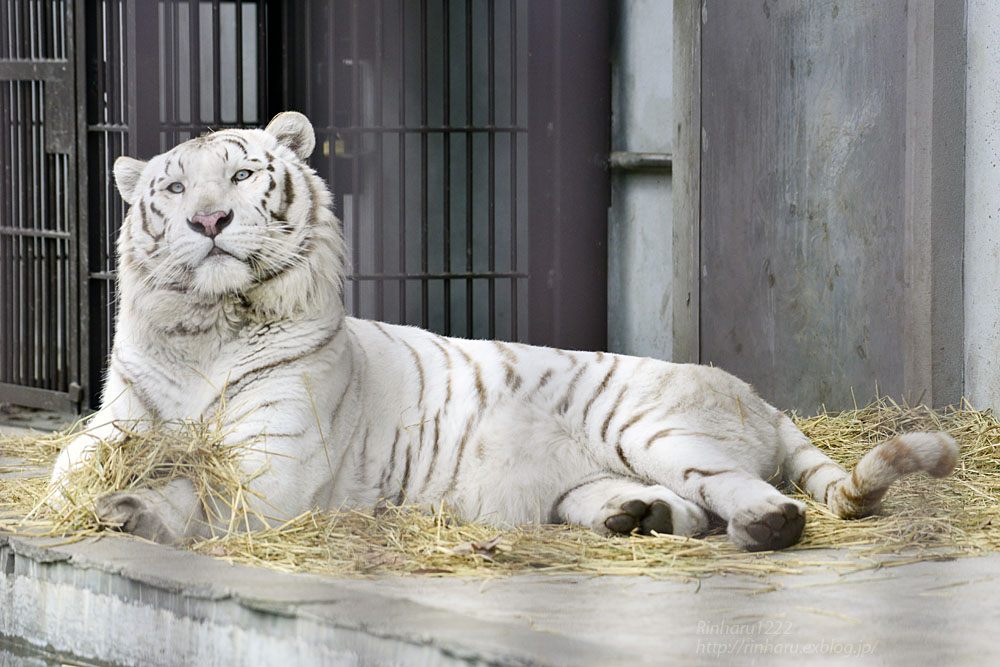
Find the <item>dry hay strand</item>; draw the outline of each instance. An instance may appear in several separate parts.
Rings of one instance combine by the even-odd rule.
[[[1000,502],[1000,424],[991,412],[979,412],[966,405],[937,411],[901,406],[884,399],[862,409],[793,418],[817,446],[848,469],[874,445],[898,433],[917,430],[944,430],[956,438],[962,450],[954,476],[938,481],[921,474],[897,482],[890,491],[881,514],[861,520],[840,520],[823,506],[792,489],[786,492],[807,502],[807,523],[800,543],[778,554],[742,552],[728,542],[721,527],[702,539],[659,535],[603,538],[582,527],[559,525],[498,526],[460,521],[445,507],[385,506],[375,511],[311,511],[265,529],[245,530],[263,519],[252,507],[260,504],[250,490],[251,476],[241,472],[241,461],[256,443],[226,444],[226,432],[214,421],[120,426],[122,442],[99,442],[92,462],[74,473],[71,499],[56,511],[45,506],[45,478],[0,479],[0,529],[80,538],[104,531],[93,510],[97,498],[116,490],[155,486],[180,477],[190,479],[204,496],[206,509],[218,506],[210,497],[232,499],[223,510],[231,517],[228,531],[213,538],[189,543],[191,550],[227,560],[285,571],[357,577],[393,574],[485,578],[532,572],[696,578],[722,572],[768,576],[822,567],[845,571],[1000,551]],[[32,439],[0,440],[0,456],[18,455],[35,465],[48,464],[71,436],[56,434]],[[813,552],[820,548],[839,548],[835,555]]]

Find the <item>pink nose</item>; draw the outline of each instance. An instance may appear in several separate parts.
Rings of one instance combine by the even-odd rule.
[[[219,234],[233,220],[233,213],[231,209],[228,213],[222,211],[218,211],[207,214],[201,214],[193,216],[188,222],[189,227],[195,231],[208,237],[213,238]]]

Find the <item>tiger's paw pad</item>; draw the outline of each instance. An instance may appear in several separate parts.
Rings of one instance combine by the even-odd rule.
[[[649,503],[636,499],[623,502],[619,508],[619,513],[613,515],[604,520],[604,525],[611,534],[629,534],[636,530],[641,534],[648,535],[654,532],[661,534],[673,534],[673,523],[671,507],[662,500],[654,500]]]
[[[801,536],[805,523],[805,509],[802,503],[788,499],[781,500],[769,498],[766,501],[752,507],[740,510],[730,519],[727,533],[734,543],[748,551],[778,550],[796,543]]]
[[[107,495],[97,499],[95,510],[100,523],[111,529],[132,534],[145,539],[163,544],[169,544],[176,541],[176,537],[161,519],[139,495],[126,492],[120,492]]]

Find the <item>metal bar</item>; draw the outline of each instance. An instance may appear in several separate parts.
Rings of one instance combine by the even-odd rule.
[[[399,208],[398,213],[399,252],[398,266],[401,273],[406,275],[406,196],[406,134],[399,134],[398,185]],[[398,40],[399,48],[399,70],[398,85],[399,125],[404,126],[406,122],[406,52],[405,9],[403,0],[399,0],[397,13],[399,22]],[[399,313],[398,322],[407,323],[407,306],[406,281],[400,278],[399,285]]]
[[[420,135],[421,144],[421,271],[427,274],[429,266],[428,251],[429,234],[428,223],[429,208],[428,195],[428,136],[425,132]],[[420,48],[421,52],[420,87],[421,107],[420,111],[421,125],[426,126],[428,121],[428,75],[429,61],[427,30],[427,0],[421,0]],[[429,283],[424,279],[421,283],[421,327],[429,328]]]
[[[190,120],[193,125],[198,125],[201,119],[200,78],[200,0],[188,0],[188,20],[189,34],[188,38],[189,56],[190,109]]]
[[[380,274],[364,274],[360,273],[353,275],[351,279],[373,281],[380,280],[384,281],[403,280],[464,280],[510,278],[527,278],[528,274],[524,273],[506,272],[493,273],[487,272],[465,271],[467,272],[423,272],[417,273],[395,272]]]
[[[617,171],[672,171],[672,155],[668,153],[636,152],[625,151],[614,151],[609,154],[608,165],[610,170]]]
[[[350,10],[351,60],[351,86],[350,123],[359,123],[359,115],[358,105],[361,87],[360,82],[360,70],[358,52],[358,0],[354,0],[351,4]],[[354,265],[354,275],[358,273],[361,262],[360,235],[360,215],[359,159],[351,159],[352,177],[352,249],[355,260]],[[356,280],[352,280],[353,307],[355,313],[360,314],[360,283]]]
[[[0,59],[0,80],[7,81],[16,80],[22,80],[26,81],[63,78],[67,77],[71,64],[65,60],[52,60],[48,61],[34,60],[22,60]]]
[[[444,273],[450,273],[451,267],[450,229],[451,205],[451,163],[450,134],[446,132],[443,136],[444,147],[443,152],[443,186],[444,190],[443,211],[443,247]],[[444,0],[443,5],[443,109],[443,125],[450,125],[451,92],[450,87],[450,23],[449,0]],[[452,335],[451,316],[451,280],[444,280],[444,329],[446,335]]]
[[[384,215],[383,198],[384,194],[383,177],[383,135],[379,132],[375,137],[376,169],[374,175],[374,252],[376,273],[381,273],[384,268]],[[384,27],[383,2],[378,2],[377,7],[378,14],[376,24],[373,29],[374,35],[374,59],[375,63],[373,76],[374,100],[374,116],[372,124],[377,126],[382,124],[382,93],[384,50],[382,35]],[[381,320],[385,319],[384,286],[379,282],[376,286],[375,298],[377,306],[377,318]]]
[[[236,119],[237,125],[244,125],[243,64],[243,5],[242,0],[235,0],[235,18],[236,22],[235,33],[236,65],[235,64],[236,74],[235,78],[236,86]]]
[[[87,124],[84,129],[88,131],[101,132],[110,132],[127,133],[131,131],[131,125],[118,123],[96,123],[92,124]],[[127,114],[131,117],[133,113]]]
[[[221,33],[220,0],[212,0],[212,37],[213,71],[213,117],[210,121],[214,124],[221,123]]]
[[[510,137],[510,262],[511,271],[516,271],[518,266],[518,236],[517,232],[518,218],[517,180],[518,164],[518,136],[514,132]],[[517,0],[509,0],[510,12],[510,106],[510,124],[516,127],[518,119],[518,71]],[[519,341],[518,322],[519,318],[518,303],[518,280],[511,280],[511,340]]]
[[[492,273],[495,269],[495,196],[495,134],[489,134],[487,138],[488,144],[488,186],[487,235],[488,239],[487,260],[488,271]],[[495,51],[495,11],[494,0],[487,0],[487,36],[488,122],[491,126],[495,121],[496,90],[494,49]],[[488,338],[496,339],[496,283],[492,278],[487,282],[488,298]]]
[[[471,136],[465,136],[466,150],[466,185],[466,249],[466,271],[471,273],[473,258],[474,211],[473,170],[473,141]],[[472,37],[472,3],[467,3],[465,7],[465,64],[466,122],[469,126],[474,124],[473,113],[473,96],[474,92],[472,72],[473,60]],[[473,284],[470,278],[466,283],[466,336],[473,337],[474,320],[473,315]]]
[[[343,63],[338,51],[334,29],[320,32],[326,39],[316,41],[322,44],[321,48],[326,50],[321,54],[321,62],[328,63],[328,79],[325,83],[326,93],[326,110],[331,128],[337,124],[338,80],[338,69]],[[331,189],[339,199],[342,209],[347,187],[342,187],[337,178],[337,158],[336,151],[337,129],[329,129],[327,135],[333,146],[327,161],[331,180],[330,185]],[[335,25],[336,5],[329,3],[323,3],[317,7],[312,5],[311,11],[318,13],[324,9],[326,14],[320,14],[321,19],[306,23]],[[306,108],[312,108],[313,92],[309,86],[304,86]],[[306,59],[306,81],[311,80],[311,73],[308,69],[311,65],[310,59]],[[307,40],[312,39],[314,30],[306,29],[301,31],[305,34]],[[307,46],[305,53],[314,52]]]
[[[163,66],[162,70],[164,75],[161,84],[165,113],[165,120],[174,121],[178,118],[176,85],[177,57],[176,3],[172,2],[160,5],[163,11]],[[169,145],[176,142],[177,132],[163,132],[161,124],[160,141],[160,149],[165,148],[164,144]]]
[[[270,61],[270,46],[267,32],[269,3],[258,0],[256,12],[257,22],[256,44],[257,62],[257,109],[255,121],[261,123],[268,119],[268,109],[270,104],[271,86],[271,79],[268,65]]]
[[[20,115],[21,126],[20,139],[21,161],[24,177],[24,188],[21,193],[24,203],[22,220],[28,228],[35,228],[35,203],[37,188],[33,187],[34,183],[32,140],[32,107],[34,82],[23,82],[20,97],[21,110]],[[35,294],[33,275],[34,262],[33,243],[30,237],[20,237],[18,241],[22,242],[22,318],[23,328],[22,349],[24,374],[23,381],[34,386],[35,377],[33,372],[34,348],[34,333],[31,316],[34,310]],[[31,29],[29,16],[26,27],[29,35]],[[30,57],[30,44],[27,51]]]
[[[66,211],[67,229],[73,230],[75,221],[76,238],[68,243],[69,261],[64,277],[68,296],[64,318],[66,324],[67,374],[67,387],[73,383],[85,387],[87,382],[89,333],[87,305],[89,301],[89,285],[81,277],[88,249],[88,234],[90,226],[87,162],[87,134],[86,129],[88,106],[86,98],[87,84],[86,36],[87,22],[85,0],[67,3],[68,14],[64,15],[65,55],[73,60],[75,65],[74,88],[76,107],[76,154],[67,164],[67,182],[75,182],[75,190],[71,190]]]
[[[87,13],[85,0],[76,0],[65,5],[69,13],[63,15],[65,34],[65,55],[73,61],[75,70],[73,91],[76,104],[76,154],[67,160],[66,177],[68,192],[66,199],[66,227],[75,237],[65,243],[70,258],[64,274],[67,297],[63,319],[66,331],[66,389],[74,384],[86,389],[89,367],[88,351],[90,341],[88,311],[90,288],[82,274],[89,245],[87,236],[91,222],[89,213],[87,159],[87,49]],[[81,403],[75,402],[74,409],[79,411]]]
[[[47,305],[47,297],[43,272],[45,267],[43,243],[36,237],[32,239],[30,247],[31,255],[31,271],[32,297],[29,303],[31,319],[31,333],[33,376],[35,386],[44,385],[46,381],[45,372],[45,333],[43,325],[43,314]],[[31,109],[30,156],[32,175],[32,226],[38,230],[44,225],[46,192],[44,180],[44,140],[42,129],[45,121],[43,98],[45,91],[45,82],[37,81],[30,84]],[[34,39],[32,39],[31,51],[34,56],[38,56],[38,17],[36,13],[32,18]]]
[[[0,320],[0,337],[5,341],[13,341],[14,302],[13,281],[13,239],[0,235],[0,271],[0,313],[4,316]],[[6,221],[12,219],[13,196],[12,177],[12,150],[9,139],[9,128],[5,128],[0,134],[0,220]],[[13,369],[15,348],[12,344],[0,345],[0,382],[9,379]],[[0,109],[11,109],[10,82],[0,82]],[[5,24],[0,31],[0,51],[6,51],[9,47],[6,38],[9,31],[9,15]]]
[[[4,226],[0,228],[0,236],[15,236],[28,237],[45,238],[72,239],[73,235],[71,232],[30,228]]]
[[[19,300],[19,328],[17,344],[21,354],[19,366],[20,370],[19,382],[30,385],[28,362],[31,358],[30,341],[30,330],[28,326],[27,315],[32,299],[30,280],[28,273],[29,258],[28,247],[24,242],[24,237],[18,237],[19,276],[17,293]],[[19,185],[18,196],[19,210],[18,221],[30,227],[30,202],[26,201],[30,192],[30,170],[27,146],[27,115],[24,83],[19,84],[16,104],[18,121],[17,142],[17,163],[19,167]]]

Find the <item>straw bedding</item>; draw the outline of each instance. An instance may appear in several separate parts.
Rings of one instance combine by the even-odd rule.
[[[852,570],[1000,551],[1000,423],[992,413],[976,411],[969,406],[936,411],[902,407],[885,399],[862,409],[793,418],[827,455],[849,468],[876,443],[897,433],[916,430],[945,430],[961,444],[960,462],[953,476],[938,481],[921,474],[899,481],[889,492],[881,515],[853,521],[841,520],[792,488],[785,491],[807,502],[807,522],[801,543],[778,554],[748,554],[730,545],[721,528],[701,539],[668,536],[603,538],[584,528],[560,525],[496,526],[460,522],[444,507],[389,506],[376,511],[309,512],[267,530],[245,530],[253,523],[248,504],[250,478],[239,473],[240,457],[255,444],[227,445],[217,423],[190,422],[128,432],[120,444],[101,443],[94,464],[74,474],[72,501],[56,511],[43,504],[47,480],[39,466],[48,467],[79,426],[65,432],[14,439],[0,439],[0,456],[20,458],[21,476],[0,480],[0,530],[77,539],[113,532],[98,523],[93,511],[95,499],[111,491],[158,484],[177,476],[188,476],[206,495],[212,490],[229,505],[229,529],[213,538],[193,542],[187,547],[203,554],[286,571],[304,571],[339,576],[395,575],[493,577],[528,572],[616,574],[690,578],[720,573],[780,574],[818,567]],[[840,549],[836,554],[812,551],[826,546]]]

